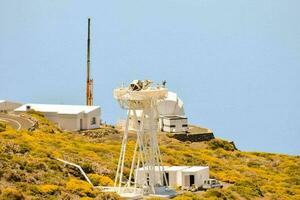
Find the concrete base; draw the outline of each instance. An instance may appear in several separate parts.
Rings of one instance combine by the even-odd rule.
[[[132,200],[143,199],[143,195],[142,194],[128,193],[119,193],[119,195],[123,198],[129,199]]]
[[[176,197],[174,196],[178,195],[176,191],[169,188],[165,186],[160,186],[162,187],[155,187],[155,194],[149,194],[150,197],[154,197],[169,198]]]
[[[179,194],[174,190],[168,188],[168,187],[163,186],[161,187],[156,187],[155,190],[155,194],[143,194],[143,190],[139,188],[125,187],[117,188],[119,187],[103,187],[100,189],[104,192],[115,192],[117,193],[123,198],[134,200],[146,198],[158,197],[163,198],[170,198],[174,197]]]

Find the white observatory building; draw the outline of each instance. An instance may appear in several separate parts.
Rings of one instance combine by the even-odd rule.
[[[183,101],[181,100],[175,92],[168,91],[165,99],[162,99],[157,102],[157,108],[159,116],[158,127],[160,131],[174,133],[187,132],[188,130],[188,120],[185,114]],[[138,125],[134,119],[134,115],[132,111],[130,114],[129,123],[129,128],[130,130],[134,130],[139,126],[142,112],[139,110],[137,110],[136,113],[138,121]],[[122,124],[123,128],[125,126],[125,122],[123,122]]]
[[[46,118],[51,121],[55,124],[60,128],[64,130],[72,131],[76,131],[83,130],[99,128],[100,126],[100,119],[101,111],[99,106],[72,105],[67,105],[45,104],[25,104],[18,108],[13,111],[17,114],[22,113],[32,109],[33,110],[43,113]]]

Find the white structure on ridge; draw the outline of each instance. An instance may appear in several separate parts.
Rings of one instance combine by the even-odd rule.
[[[159,114],[157,108],[158,101],[165,99],[168,92],[167,88],[161,87],[160,86],[154,87],[150,86],[152,82],[147,80],[143,81],[137,80],[132,82],[129,87],[122,87],[114,90],[114,98],[117,99],[121,107],[127,110],[128,114],[126,121],[125,129],[121,149],[114,185],[115,191],[124,197],[131,198],[141,198],[141,195],[156,195],[169,197],[177,194],[173,191],[162,185],[164,179],[166,181],[163,167],[161,167],[161,161],[160,152],[157,139],[158,122]],[[136,132],[136,141],[128,180],[126,180],[123,174],[124,170],[125,156],[128,136],[130,119],[133,119],[135,123],[134,131]],[[135,176],[134,171],[141,167],[144,169],[143,174],[146,179],[140,180]],[[140,111],[140,118],[137,117],[137,111]]]
[[[158,100],[157,105],[157,109],[159,116],[158,126],[159,130],[166,132],[174,132],[172,133],[181,132],[187,132],[188,130],[188,126],[187,117],[185,117],[184,105],[182,100],[180,99],[176,93],[169,91],[168,92],[166,97],[167,98]],[[139,125],[142,112],[141,110],[137,110],[136,112],[137,118],[137,124],[133,114],[133,113],[130,114],[129,125],[129,129],[132,130],[136,129]],[[125,122],[122,123],[123,127],[125,126]]]
[[[158,103],[158,110],[160,115],[175,115],[184,116],[185,114],[183,101],[181,100],[175,92],[168,91],[168,93],[166,99],[160,100]]]
[[[0,100],[0,112],[10,112],[19,107],[23,104],[15,102],[4,100]]]
[[[168,115],[166,116],[161,116],[159,121],[160,125],[160,130],[164,132],[176,133],[183,132],[187,132],[188,130],[188,124],[187,117],[175,115]]]
[[[66,105],[44,104],[26,104],[14,110],[16,114],[25,112],[32,109],[39,112],[44,113],[45,117],[54,123],[59,127],[64,130],[75,131],[82,130],[99,128],[100,124],[100,119],[101,111],[99,106],[72,105]]]
[[[167,181],[162,182],[158,182],[157,184],[161,184],[168,185],[173,188],[182,187],[183,189],[188,188],[194,187],[197,188],[201,188],[203,185],[205,180],[209,179],[209,167],[207,166],[195,166],[189,167],[191,166],[164,166],[164,167],[160,169],[161,171],[163,169],[165,173]],[[137,169],[135,173],[136,173],[135,177],[137,178],[137,183],[138,185],[143,183],[146,179],[144,171],[146,169],[140,168],[138,169]],[[155,166],[155,171],[157,174],[159,173],[159,168]]]

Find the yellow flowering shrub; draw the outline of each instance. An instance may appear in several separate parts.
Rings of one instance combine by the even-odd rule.
[[[113,186],[113,182],[114,183],[111,178],[110,178],[106,176],[95,174],[90,174],[88,175],[90,179],[93,184],[93,185],[98,186]]]

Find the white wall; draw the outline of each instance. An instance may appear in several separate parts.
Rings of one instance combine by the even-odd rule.
[[[78,115],[74,115],[66,114],[64,115],[57,115],[57,120],[59,125],[61,129],[71,131],[75,131],[80,129],[80,125]]]
[[[84,124],[83,128],[86,129],[92,129],[99,128],[100,124],[100,118],[101,112],[100,108],[98,108],[93,111],[86,114],[84,114],[83,118]],[[96,124],[91,124],[93,117],[97,118],[96,119]]]
[[[171,171],[167,173],[169,173],[169,186],[175,188],[178,186],[177,177],[177,172],[175,171]]]
[[[164,118],[165,117],[159,119],[162,121],[163,128],[162,126],[163,131],[168,132],[184,132],[188,131],[188,127],[183,127],[183,125],[187,125],[187,119],[174,119]],[[171,127],[171,126],[175,126],[176,127]]]
[[[203,185],[204,181],[205,180],[209,178],[209,168],[204,168],[195,172],[183,172],[182,175],[182,186],[185,187],[189,187],[190,185],[190,175],[194,175],[195,179],[195,186],[197,187],[201,187]]]
[[[60,128],[62,128],[59,122],[58,116],[57,113],[53,113],[49,112],[50,113],[43,113],[46,118],[50,121],[54,123],[54,124]]]

